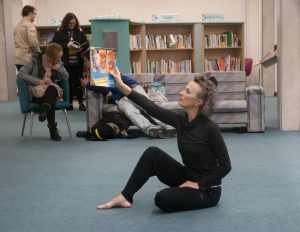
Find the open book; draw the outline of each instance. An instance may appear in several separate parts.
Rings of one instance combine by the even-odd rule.
[[[73,47],[74,48],[79,49],[83,46],[89,42],[85,42],[81,44],[75,41],[71,40],[68,44],[69,47]]]
[[[115,49],[90,47],[90,52],[91,72],[90,70],[91,76],[91,85],[107,87],[115,87],[115,85],[114,78],[108,73],[111,72],[116,72],[116,62],[117,50]]]

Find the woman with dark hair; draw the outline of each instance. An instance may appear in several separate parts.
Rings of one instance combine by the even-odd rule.
[[[138,93],[123,83],[118,69],[117,74],[111,73],[115,78],[116,86],[132,101],[147,111],[147,113],[163,122],[176,128],[178,147],[183,161],[183,165],[157,147],[149,147],[142,155],[121,194],[106,203],[97,206],[98,209],[107,209],[115,207],[119,207],[128,208],[132,206],[133,198],[134,194],[145,184],[150,177],[157,176],[160,181],[169,187],[158,192],[155,197],[155,204],[161,209],[166,212],[170,212],[205,208],[215,206],[219,201],[221,194],[221,179],[229,173],[231,169],[231,164],[227,149],[218,126],[214,122],[209,119],[214,106],[216,92],[215,79],[210,80],[203,76],[195,76],[194,81],[189,82],[184,90],[180,92],[178,103],[185,111],[184,113],[161,108],[144,96]]]
[[[32,56],[32,59],[21,68],[17,76],[27,82],[29,95],[29,100],[40,104],[41,108],[38,120],[42,122],[47,119],[48,123],[48,127],[50,131],[50,139],[56,141],[60,141],[61,139],[57,129],[57,124],[55,121],[55,105],[58,99],[62,97],[63,92],[61,88],[54,82],[59,82],[60,78],[64,77],[68,78],[68,73],[61,62],[61,58],[63,55],[63,51],[61,46],[54,43],[50,43],[46,49],[45,54],[37,53]]]
[[[62,60],[69,74],[70,98],[70,108],[73,109],[73,96],[76,95],[79,105],[79,110],[84,111],[87,109],[83,103],[83,90],[80,82],[80,78],[82,74],[83,70],[83,61],[81,57],[81,53],[89,47],[86,35],[79,26],[79,22],[75,14],[71,13],[67,13],[63,19],[60,27],[57,32],[56,32],[52,41],[61,45],[63,49],[63,55]]]

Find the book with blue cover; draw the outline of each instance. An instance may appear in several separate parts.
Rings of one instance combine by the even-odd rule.
[[[90,49],[90,53],[91,71],[90,69],[91,77],[91,85],[107,87],[115,87],[114,77],[110,75],[109,72],[116,72],[116,63],[117,51],[116,49],[104,48],[91,47]]]

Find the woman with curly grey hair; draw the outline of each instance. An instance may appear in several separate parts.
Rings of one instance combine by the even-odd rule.
[[[176,128],[178,146],[182,159],[183,165],[157,147],[149,147],[142,155],[121,194],[106,203],[97,206],[98,209],[107,209],[115,207],[119,207],[128,208],[132,206],[134,194],[145,184],[150,177],[155,176],[163,183],[169,187],[157,192],[154,200],[157,207],[166,212],[170,212],[205,208],[215,206],[219,202],[221,194],[221,179],[229,173],[231,169],[231,164],[228,152],[220,131],[217,125],[208,118],[212,113],[215,100],[217,81],[213,78],[209,79],[203,76],[195,76],[194,81],[189,82],[184,90],[181,91],[178,103],[185,111],[184,113],[170,110],[159,107],[142,95],[136,92],[123,83],[118,69],[116,74],[111,73],[114,77],[117,87],[132,101],[147,111],[148,114]]]

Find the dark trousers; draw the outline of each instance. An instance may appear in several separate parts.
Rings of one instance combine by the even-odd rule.
[[[50,85],[46,90],[44,96],[40,98],[34,97],[33,98],[33,102],[35,102],[41,104],[46,103],[52,106],[51,107],[51,108],[48,114],[47,113],[47,118],[48,124],[51,124],[55,122],[55,106],[57,99],[58,93],[56,88],[52,85]]]
[[[79,103],[82,103],[83,101],[83,88],[81,85],[80,79],[82,76],[83,69],[82,65],[78,65],[74,66],[65,66],[66,69],[69,75],[69,80],[68,78],[69,84],[70,102],[70,104],[72,104],[74,95],[76,95],[77,98]]]
[[[143,154],[137,164],[124,189],[121,193],[129,202],[133,201],[133,196],[147,181],[152,176],[156,176],[163,183],[171,187],[163,189],[156,194],[155,199],[155,204],[164,211],[169,212],[198,209],[216,206],[221,196],[221,187],[204,189],[182,188],[178,186],[187,181],[185,174],[185,167],[160,149],[156,147],[149,147]]]

